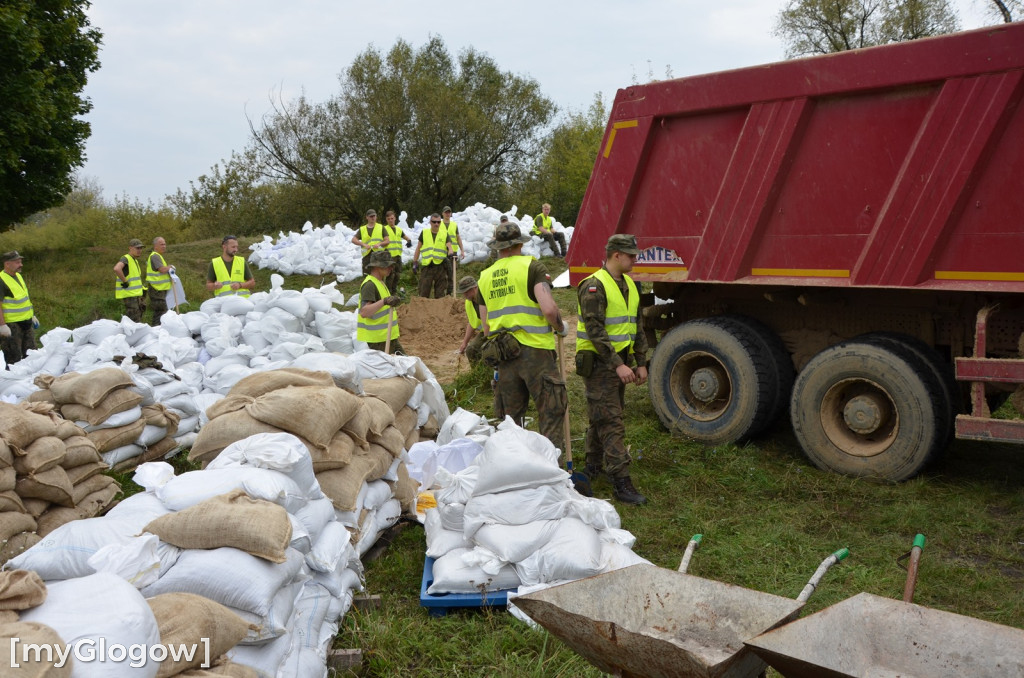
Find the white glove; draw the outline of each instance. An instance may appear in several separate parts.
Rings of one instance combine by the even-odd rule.
[[[11,337],[11,331],[9,326],[5,323],[6,324],[0,325],[0,337],[7,338]]]
[[[176,270],[174,266],[170,266],[168,270],[168,273],[172,275],[175,274]]]
[[[40,324],[37,317],[33,315],[32,320],[32,325],[33,329],[39,329],[40,325]]]

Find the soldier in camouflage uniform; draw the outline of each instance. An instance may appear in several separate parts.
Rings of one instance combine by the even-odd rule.
[[[473,366],[480,361],[484,337],[482,330],[482,323],[479,313],[479,307],[483,304],[479,297],[479,290],[477,282],[472,276],[465,276],[458,283],[457,292],[466,299],[467,329],[458,353],[466,355]]]
[[[496,415],[501,418],[508,415],[521,424],[531,396],[538,411],[539,429],[556,447],[563,449],[563,419],[567,404],[566,389],[556,362],[554,331],[564,335],[565,329],[559,309],[551,294],[550,277],[542,265],[531,257],[522,255],[522,245],[530,240],[514,223],[498,225],[488,247],[498,253],[498,260],[481,273],[478,285],[483,305],[479,309],[488,338],[483,349],[484,360],[497,367]]]
[[[606,246],[606,259],[604,267],[578,285],[577,371],[584,380],[590,424],[587,433],[585,474],[593,480],[605,470],[612,481],[616,499],[631,504],[644,504],[648,500],[633,486],[629,471],[631,458],[624,444],[623,410],[625,385],[632,383],[641,385],[647,381],[647,344],[639,312],[639,289],[626,273],[632,270],[638,251],[635,236],[617,233],[611,237]],[[629,364],[634,358],[638,367],[632,369]]]

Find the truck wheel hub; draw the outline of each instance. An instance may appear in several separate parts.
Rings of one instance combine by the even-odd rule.
[[[875,432],[881,426],[883,418],[881,405],[872,394],[863,394],[850,399],[845,405],[843,414],[845,422],[850,429],[858,434],[865,435]]]
[[[719,370],[713,367],[703,367],[694,371],[690,378],[690,387],[693,394],[700,402],[711,403],[721,395],[722,385],[725,381],[725,375]]]

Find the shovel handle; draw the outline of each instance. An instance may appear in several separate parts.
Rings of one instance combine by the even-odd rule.
[[[825,574],[832,566],[840,562],[850,555],[848,548],[843,548],[838,550],[824,559],[815,572],[796,600],[802,603],[806,602],[810,597]]]
[[[700,544],[702,540],[702,534],[695,534],[688,543],[678,570],[681,573],[686,573],[688,569],[690,561],[694,552]]]
[[[907,568],[907,578],[903,594],[903,602],[912,603],[917,579],[920,560],[925,543],[925,538],[923,534],[917,534],[914,539],[911,551],[905,557],[909,557]]]
[[[571,436],[568,403],[563,416],[564,462],[569,473],[572,474],[573,470],[573,459],[571,449]],[[564,384],[566,380],[566,373],[564,361],[564,337],[560,334],[556,334],[557,350],[557,356],[560,378]]]

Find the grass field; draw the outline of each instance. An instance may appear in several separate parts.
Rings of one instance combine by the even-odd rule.
[[[662,429],[644,388],[627,388],[627,442],[633,447],[633,479],[651,503],[642,507],[618,505],[623,526],[638,537],[634,551],[662,567],[675,568],[691,534],[704,533],[704,543],[691,564],[692,574],[794,598],[823,557],[841,547],[850,547],[852,557],[829,573],[805,609],[810,613],[863,591],[891,598],[901,597],[905,574],[896,563],[919,531],[927,536],[915,603],[1024,629],[1024,451],[1017,447],[956,442],[944,457],[918,478],[895,486],[819,472],[802,456],[785,419],[752,443],[710,448],[671,437]],[[465,612],[431,619],[417,603],[425,547],[422,529],[414,525],[403,530],[393,544],[367,568],[367,592],[382,596],[381,608],[348,613],[335,645],[364,649],[364,676],[584,676],[601,674],[554,638],[532,631],[502,612]],[[120,307],[111,294],[111,268],[123,251],[55,253],[50,258],[25,261],[24,273],[44,331],[57,325],[75,327],[99,317],[120,318]],[[202,285],[208,260],[219,253],[219,240],[177,245],[172,238],[166,258],[177,267],[193,309],[208,295]],[[489,373],[482,367],[447,385],[451,404],[491,416]],[[581,464],[586,415],[581,381],[573,374],[569,379],[572,431],[577,463]],[[285,282],[290,289],[319,286],[332,278],[296,276]],[[556,290],[556,300],[565,311],[575,308],[574,290]],[[611,498],[611,486],[601,481],[594,488],[600,497]],[[268,289],[269,271],[257,272],[258,289]],[[544,260],[553,274],[565,269],[562,261]],[[348,296],[356,291],[357,282],[338,286]],[[467,265],[466,273],[479,272],[481,264]]]

